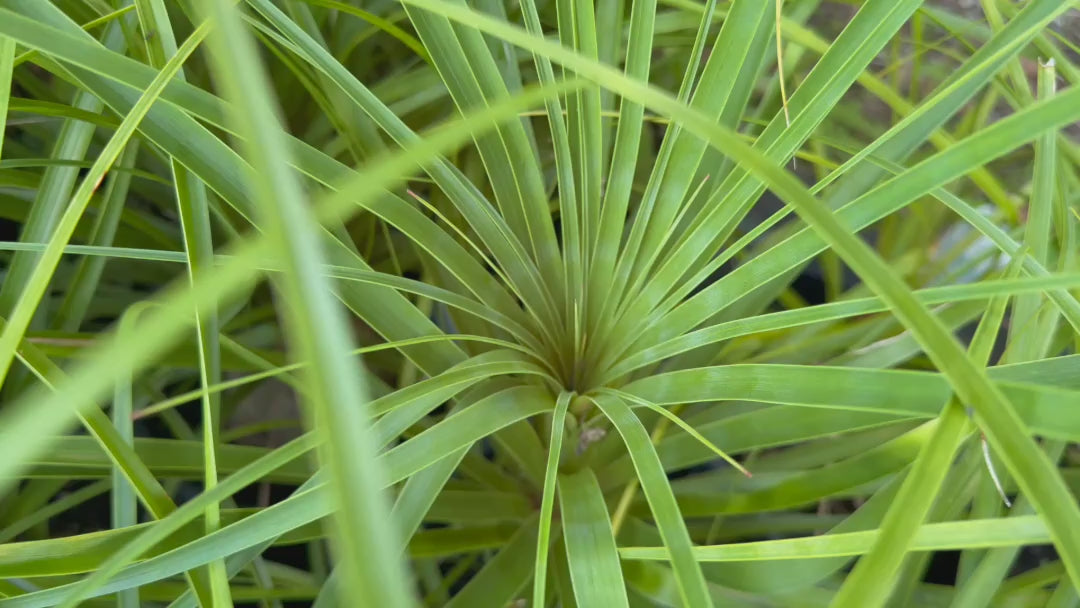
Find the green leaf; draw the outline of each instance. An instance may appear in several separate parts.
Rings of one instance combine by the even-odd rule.
[[[566,417],[573,395],[565,392],[558,396],[551,421],[551,435],[548,445],[548,451],[539,516],[538,544],[534,572],[533,605],[540,606],[546,605],[545,597],[547,582],[548,552],[551,539],[552,518],[560,456],[562,452],[562,444],[565,431]]]
[[[332,286],[318,270],[324,263],[319,243],[319,228],[304,205],[299,181],[288,167],[286,143],[279,128],[275,110],[269,102],[271,87],[260,65],[256,50],[231,3],[203,2],[203,10],[220,30],[214,37],[211,57],[217,81],[235,104],[232,118],[244,140],[244,149],[254,171],[247,176],[250,192],[262,202],[260,213],[267,240],[282,249],[283,272],[275,283],[282,296],[286,333],[301,358],[313,362],[305,374],[304,404],[316,431],[325,438],[319,450],[321,463],[327,472],[334,503],[337,550],[345,572],[344,599],[364,604],[407,607],[413,604],[406,580],[404,565],[396,558],[372,560],[366,555],[370,547],[391,548],[402,545],[391,527],[384,525],[391,511],[382,492],[385,482],[377,461],[367,415],[361,405],[366,399],[362,376],[350,369],[348,331],[344,315],[332,296]],[[207,440],[212,451],[214,438],[212,431]],[[223,563],[218,562],[217,568],[223,577]]]
[[[1039,516],[1020,517],[925,524],[918,528],[910,543],[912,551],[944,551],[970,547],[991,547],[1046,543],[1050,538],[1046,526]],[[694,555],[698,560],[720,562],[771,559],[797,559],[807,557],[821,558],[858,555],[868,552],[879,535],[878,529],[868,531],[825,535],[783,540],[732,544],[693,548]],[[623,559],[649,560],[668,560],[666,550],[661,547],[625,547],[618,550]]]
[[[623,390],[641,399],[660,405],[694,402],[729,401],[744,400],[819,408],[888,413],[896,416],[932,417],[938,414],[951,393],[948,379],[935,373],[900,370],[885,370],[820,366],[761,365],[740,364],[678,371],[647,377],[627,385]],[[1058,389],[1039,383],[1032,377],[1033,382],[1003,382],[997,385],[1016,405],[1025,426],[1040,434],[1057,437],[1076,437],[1080,429],[1080,420],[1071,423],[1070,405],[1080,398],[1080,392]],[[1080,361],[1070,357],[1071,365]]]
[[[11,100],[11,94],[12,72],[14,68],[14,62],[16,46],[15,40],[4,36],[0,41],[0,133],[6,128],[8,112]],[[0,152],[2,152],[2,142],[0,142]]]
[[[560,510],[570,574],[577,603],[582,606],[628,606],[625,584],[622,577],[617,550],[606,505],[594,474],[588,468],[571,475],[562,475],[559,479]]]

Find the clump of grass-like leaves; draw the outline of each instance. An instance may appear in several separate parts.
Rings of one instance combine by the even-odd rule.
[[[704,0],[472,0],[0,0],[0,208],[6,232],[0,250],[0,605],[403,606],[1076,606],[1080,601],[1080,509],[1071,443],[1080,439],[1080,161],[1076,2],[981,0],[979,18],[921,0]],[[1032,560],[1038,546],[1053,545],[1052,559]],[[958,554],[955,568],[931,558]]]

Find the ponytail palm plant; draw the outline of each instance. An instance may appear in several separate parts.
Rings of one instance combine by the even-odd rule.
[[[978,21],[917,0],[554,1],[124,0],[0,0],[0,111],[7,123],[0,162],[0,209],[19,235],[3,243],[0,348],[0,606],[92,605],[543,606],[1076,605],[1080,600],[1080,517],[1070,443],[1080,438],[1080,247],[1078,237],[1080,82],[1073,45],[1052,26],[1075,15],[1076,2],[984,0]],[[284,445],[244,445],[243,437],[275,426],[269,415],[250,428],[227,424],[271,380],[298,395],[303,429]],[[1031,568],[1024,546],[1050,544],[1054,558]],[[949,552],[960,560],[942,579],[930,558]],[[275,490],[252,501],[252,485]]]

